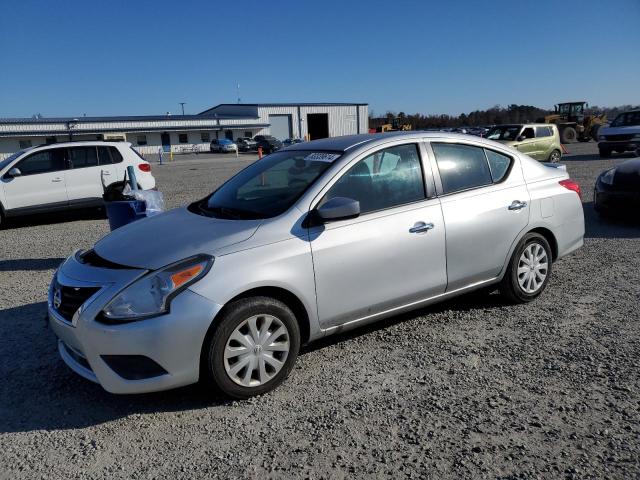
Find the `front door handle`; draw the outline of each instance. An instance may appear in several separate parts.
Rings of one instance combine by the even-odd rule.
[[[514,200],[508,208],[510,210],[520,210],[526,207],[527,206],[527,202],[516,200]]]
[[[411,228],[409,230],[410,233],[424,233],[434,228],[434,224],[432,223],[426,223],[422,221],[418,222]]]
[[[54,178],[50,181],[57,183],[62,181],[62,178],[58,177]]]

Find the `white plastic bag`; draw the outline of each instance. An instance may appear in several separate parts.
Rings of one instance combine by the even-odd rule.
[[[146,212],[148,216],[163,212],[165,208],[163,195],[161,192],[154,190],[135,190],[130,193],[135,197],[136,200],[144,201],[146,205]]]

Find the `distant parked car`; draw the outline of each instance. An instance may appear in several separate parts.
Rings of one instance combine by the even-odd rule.
[[[228,139],[224,138],[222,139],[215,139],[211,141],[210,148],[210,152],[226,153],[231,152],[235,152],[238,146],[232,141]]]
[[[297,138],[289,138],[287,139],[286,139],[282,142],[284,147],[299,143],[302,143],[302,140]]]
[[[257,147],[262,149],[263,153],[267,154],[272,153],[279,150],[283,148],[282,142],[274,137],[269,135],[258,135],[253,138],[257,143]]]
[[[155,187],[155,180],[151,172],[151,166],[126,142],[87,141],[59,143],[28,148],[17,152],[0,162],[0,223],[7,217],[71,209],[103,206],[104,187],[124,179],[127,166],[134,166],[138,183],[142,189],[151,189]]]
[[[535,159],[540,161],[557,162],[561,159],[562,151],[559,132],[557,126],[553,124],[511,124],[507,125],[496,125],[486,134],[485,138],[496,141],[511,146]]]
[[[253,151],[257,150],[257,142],[252,139],[248,137],[241,137],[243,138],[238,138],[236,141],[239,151],[246,152]]]
[[[638,214],[640,210],[640,159],[636,158],[624,162],[601,173],[597,179],[594,192],[594,209],[598,212],[605,215],[610,214],[631,215],[636,219],[640,218]]]
[[[619,114],[609,126],[605,127],[601,127],[598,133],[598,144],[599,152],[601,157],[609,157],[613,151],[620,153],[628,151],[634,151],[640,149],[640,109]]]

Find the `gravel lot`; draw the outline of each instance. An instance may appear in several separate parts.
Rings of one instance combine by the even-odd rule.
[[[534,303],[524,306],[505,305],[498,294],[475,293],[312,345],[302,354],[290,378],[272,394],[245,402],[230,402],[196,386],[163,393],[138,396],[114,396],[71,372],[58,357],[52,332],[44,327],[46,288],[56,266],[76,248],[87,248],[108,231],[107,221],[92,213],[21,221],[0,232],[0,478],[188,478],[214,476],[224,478],[306,477],[311,478],[640,478],[640,226],[602,222],[592,211],[592,190],[597,173],[623,159],[599,160],[594,143],[569,145],[572,154],[564,158],[572,177],[582,185],[587,229],[584,248],[557,264],[548,290]],[[153,168],[170,208],[205,195],[254,157],[209,156],[183,157],[171,164]]]

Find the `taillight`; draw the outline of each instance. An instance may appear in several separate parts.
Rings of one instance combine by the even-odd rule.
[[[571,190],[577,193],[580,199],[582,199],[581,193],[581,189],[578,183],[577,183],[570,179],[566,179],[568,180],[563,180],[558,183],[568,190]]]
[[[151,165],[148,163],[140,163],[142,164],[138,164],[138,167],[141,171],[146,172],[151,172]]]

